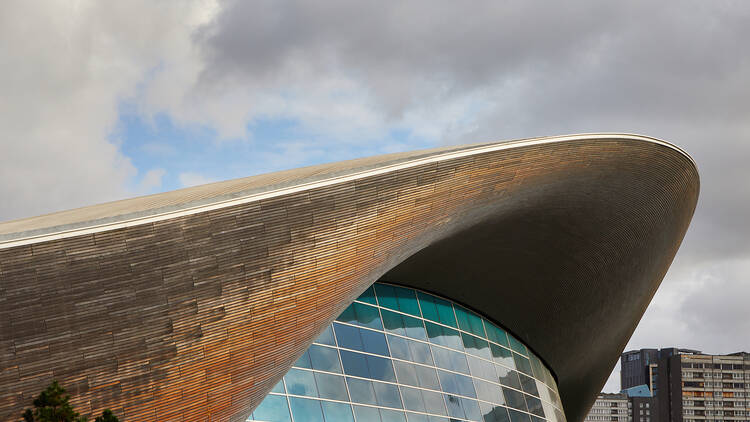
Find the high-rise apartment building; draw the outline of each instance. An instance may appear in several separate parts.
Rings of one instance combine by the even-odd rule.
[[[707,355],[699,353],[674,355],[660,359],[660,366],[663,374],[660,380],[660,415],[663,420],[693,422],[701,421],[709,422],[750,421],[750,354],[743,352],[726,355]]]
[[[657,350],[652,348],[622,353],[621,359],[623,368],[621,378],[624,388],[629,388],[627,382],[631,382],[641,376],[651,384],[652,398],[631,397],[633,422],[750,422],[750,354],[743,352],[726,355],[708,355],[696,350],[671,348]]]
[[[659,377],[658,362],[660,358],[680,354],[689,354],[700,353],[700,351],[688,349],[670,348],[663,349],[643,349],[630,351],[626,352],[621,355],[621,389],[625,390],[637,386],[646,385],[649,389],[654,397],[658,396]]]
[[[629,397],[624,393],[599,393],[595,402],[584,421],[587,422],[627,422],[631,421],[631,410]]]
[[[621,389],[625,389],[642,385],[647,385],[651,390],[651,376],[650,365],[657,362],[658,358],[658,349],[640,349],[626,352],[621,355]]]
[[[585,420],[585,422],[596,422],[607,421],[622,422],[626,421],[631,422],[659,422],[659,418],[656,398],[652,396],[650,391],[646,385],[641,385],[622,390],[620,393],[600,393]]]

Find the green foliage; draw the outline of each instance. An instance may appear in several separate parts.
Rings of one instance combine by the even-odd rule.
[[[118,418],[114,415],[112,411],[108,409],[107,409],[103,411],[102,416],[96,418],[94,422],[118,422]]]
[[[55,380],[33,401],[34,410],[30,409],[26,409],[22,416],[25,422],[86,422],[87,418],[81,416],[75,411],[69,402],[70,397],[62,386]],[[108,409],[103,412],[101,417],[96,417],[95,422],[118,422],[118,418]]]

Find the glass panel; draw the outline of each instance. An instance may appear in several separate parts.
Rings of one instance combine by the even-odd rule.
[[[435,369],[431,367],[427,367],[418,365],[415,365],[416,372],[419,386],[425,388],[438,390],[440,389],[437,374]]]
[[[438,347],[432,347],[433,356],[436,366],[442,368],[467,374],[469,374],[469,368],[467,363],[465,354]]]
[[[526,403],[524,399],[524,394],[518,391],[503,387],[503,391],[506,402],[508,406],[514,408],[522,410],[527,411]]]
[[[547,420],[551,422],[559,422],[555,420],[555,409],[550,403],[542,401],[543,409],[543,410]],[[561,422],[563,421],[558,421]]]
[[[402,386],[401,391],[404,403],[404,409],[411,410],[421,412],[425,412],[424,399],[423,401],[421,390],[416,389]]]
[[[515,351],[524,355],[528,355],[528,351],[526,347],[526,346],[513,336],[509,334],[508,335],[509,342],[510,348],[514,351]]]
[[[465,398],[461,398],[461,404],[467,419],[469,419],[473,421],[477,421],[481,420],[481,415],[479,407],[477,401],[470,399]]]
[[[314,374],[318,389],[319,397],[328,399],[344,401],[348,401],[348,396],[344,379],[342,376],[339,376],[315,372]]]
[[[493,359],[495,362],[506,366],[512,369],[516,369],[515,364],[511,351],[502,347],[498,346],[494,344],[490,344],[491,351]]]
[[[451,303],[447,301],[425,293],[419,292],[417,294],[424,318],[426,319],[453,327],[457,327],[457,324]]]
[[[363,350],[363,347],[359,328],[341,324],[334,324],[334,329],[339,347],[357,350]]]
[[[537,388],[537,390],[541,399],[551,403],[552,401],[549,390],[547,388],[542,382],[543,381],[535,380]]]
[[[529,356],[533,372],[534,377],[540,380],[545,380],[544,375],[545,376],[544,372],[543,365],[540,360],[535,354],[529,353]]]
[[[452,329],[428,322],[426,323],[427,334],[430,342],[452,348],[456,350],[463,351],[462,342],[458,331]]]
[[[400,411],[385,409],[380,409],[381,420],[385,422],[406,422],[406,419],[404,413]]]
[[[395,286],[377,283],[376,282],[375,288],[380,306],[390,309],[395,310],[399,310],[398,304],[394,287]]]
[[[493,359],[490,351],[489,344],[487,341],[471,335],[465,333],[461,333],[462,342],[467,353],[487,359]]]
[[[326,421],[327,422],[354,422],[351,406],[350,404],[330,402],[325,401],[321,402]]]
[[[271,392],[278,393],[285,393],[284,388],[283,381],[280,380],[273,388],[271,391]]]
[[[309,355],[308,351],[305,351],[303,355],[292,365],[295,367],[311,369],[311,364]]]
[[[360,332],[364,349],[365,353],[366,352],[387,356],[389,355],[388,351],[388,347],[386,342],[385,335],[382,333],[369,330],[361,329]]]
[[[408,422],[430,422],[429,416],[420,414],[412,413],[408,413],[407,411],[407,418]]]
[[[429,344],[409,340],[408,344],[410,352],[411,360],[417,363],[421,363],[429,365],[433,365],[433,361]]]
[[[510,417],[511,418],[511,422],[531,422],[531,420],[530,415],[511,409],[509,409]]]
[[[422,390],[422,394],[424,401],[426,409],[428,408],[430,413],[441,415],[446,415],[446,410],[442,394],[435,392],[430,391]]]
[[[484,422],[510,422],[510,420],[507,409],[503,407],[498,406],[494,406],[484,403],[479,402],[482,413]]]
[[[318,397],[318,394],[314,377],[313,372],[293,368],[283,377],[289,394],[290,394],[314,397]]]
[[[409,316],[395,313],[384,309],[383,311],[383,324],[387,332],[422,340],[427,340],[427,335],[424,330],[424,326],[421,319],[413,318]]]
[[[558,407],[561,407],[558,394],[553,390],[552,389],[548,389],[551,400],[551,403]]]
[[[360,406],[354,406],[354,412],[357,422],[381,422],[380,414],[377,408]]]
[[[349,323],[376,329],[382,329],[382,325],[379,314],[378,309],[372,306],[355,302],[348,306],[337,319],[337,321]]]
[[[532,374],[531,365],[528,359],[520,355],[514,353],[513,356],[516,366],[519,371],[530,375]]]
[[[317,345],[312,345],[308,350],[309,355],[313,369],[330,372],[341,373],[341,365],[340,365],[338,352],[336,349]]]
[[[386,331],[404,336],[406,335],[405,323],[404,323],[402,315],[391,311],[386,310],[382,310],[383,325],[384,325]]]
[[[514,371],[498,365],[495,366],[495,371],[497,371],[497,378],[500,384],[507,385],[508,387],[512,387],[519,390],[521,389],[521,383],[518,379],[518,372]]]
[[[394,370],[390,359],[382,358],[375,356],[368,356],[366,357],[369,370],[369,378],[373,379],[392,382],[396,381]]]
[[[442,371],[438,371],[439,380],[443,391],[450,393],[472,397],[476,397],[476,395],[471,378],[461,375]]]
[[[343,350],[340,352],[344,371],[347,375],[351,375],[365,378],[369,378],[369,371],[365,355],[358,353]]]
[[[252,419],[271,422],[291,422],[290,414],[286,396],[268,395],[264,399],[252,414]]]
[[[495,384],[476,379],[474,381],[478,399],[490,402],[497,404],[504,404],[504,399],[502,395],[501,387]]]
[[[460,306],[454,306],[459,328],[463,330],[483,338],[486,337],[484,330],[482,321],[480,317],[474,313]]]
[[[547,385],[550,386],[551,389],[557,393],[557,385],[555,380],[552,374],[549,370],[545,368],[545,376],[544,380]]]
[[[410,351],[409,346],[406,339],[399,337],[388,335],[387,338],[390,347],[391,355],[394,358],[406,360],[413,361]]]
[[[468,356],[468,362],[471,372],[474,377],[485,379],[491,381],[498,382],[495,370],[495,366],[493,363],[483,360],[477,358],[472,356]]]
[[[397,378],[399,383],[414,386],[418,386],[418,384],[415,365],[403,362],[397,361],[393,361]]]
[[[422,340],[426,340],[427,336],[425,330],[423,320],[407,316],[403,316],[404,323],[406,332],[406,336],[417,339]]]
[[[355,403],[362,403],[376,405],[376,400],[374,390],[372,385],[372,381],[356,379],[347,377],[346,380],[351,397],[351,401]]]
[[[363,302],[364,302],[375,305],[377,304],[376,301],[375,294],[373,288],[373,286],[371,286],[360,295],[356,300]]]
[[[377,283],[376,286],[376,291],[380,305],[386,308],[400,311],[415,316],[420,316],[419,308],[416,299],[414,290],[395,286],[381,284]]]
[[[531,394],[535,396],[539,396],[539,393],[537,389],[536,382],[533,378],[527,376],[519,373],[520,383],[521,381],[522,390],[527,393]]]
[[[476,398],[476,392],[475,392],[472,380],[470,377],[456,374],[457,383],[459,390],[459,394],[470,397]]]
[[[397,298],[399,310],[405,313],[416,316],[421,316],[420,310],[419,308],[414,290],[397,287],[395,287],[395,291]]]
[[[461,405],[461,401],[459,397],[449,394],[444,394],[444,397],[448,414],[448,416],[455,418],[465,418],[465,414]]]
[[[400,396],[397,385],[375,382],[373,384],[377,401],[380,406],[395,408],[402,408]]]
[[[357,323],[365,327],[382,330],[383,329],[378,310],[376,307],[356,303],[352,305],[354,306],[357,318]]]
[[[483,320],[488,339],[494,342],[504,346],[508,347],[507,335],[505,331],[494,324],[486,320]]]
[[[339,316],[336,320],[338,321],[352,323],[356,323],[356,315],[354,311],[354,303],[351,303]]]
[[[403,338],[389,335],[388,340],[391,350],[391,355],[395,358],[432,365],[433,363],[429,345],[424,343],[405,339]]]
[[[538,416],[544,416],[544,413],[541,400],[537,398],[532,397],[528,395],[524,395],[526,400],[529,412],[534,414]]]
[[[301,420],[313,422],[324,422],[323,415],[321,409],[320,402],[316,400],[300,398],[290,397],[290,404],[293,417],[297,420]]]
[[[325,329],[320,335],[314,342],[316,343],[328,345],[335,346],[335,342],[331,325],[328,325]]]

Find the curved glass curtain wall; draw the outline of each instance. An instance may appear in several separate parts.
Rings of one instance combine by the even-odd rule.
[[[460,421],[510,422],[565,422],[564,415],[554,379],[550,372],[524,344],[488,320],[451,301],[416,290],[378,282],[369,288],[337,318],[294,365],[257,408],[247,421],[300,422],[437,422]]]

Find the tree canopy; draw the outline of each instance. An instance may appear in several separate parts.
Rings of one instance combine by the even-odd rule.
[[[70,398],[65,389],[54,379],[51,384],[33,401],[33,409],[26,409],[23,415],[24,422],[87,422],[87,418],[79,415],[73,408],[69,402]],[[96,418],[94,422],[118,422],[118,418],[108,409],[103,411],[102,416]]]

